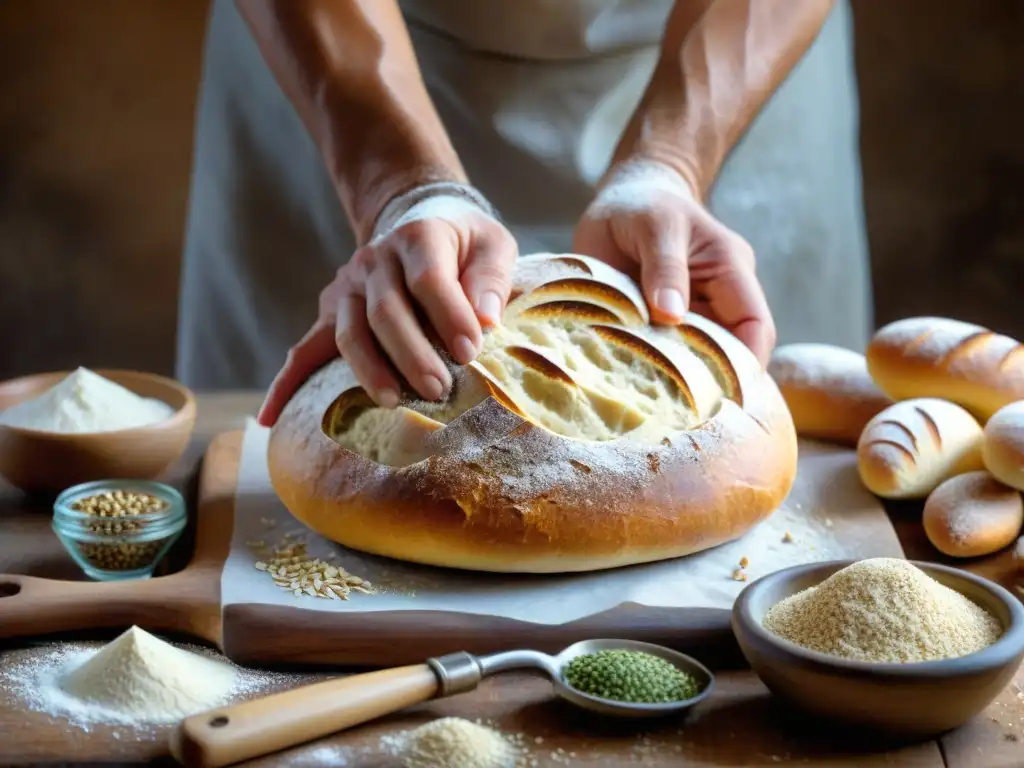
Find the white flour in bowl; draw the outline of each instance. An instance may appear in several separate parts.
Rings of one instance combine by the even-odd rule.
[[[79,368],[50,389],[33,398],[15,405],[0,412],[0,425],[67,434],[95,433],[142,427],[165,420],[174,414],[174,409],[163,401],[142,397],[120,385],[84,368]]]

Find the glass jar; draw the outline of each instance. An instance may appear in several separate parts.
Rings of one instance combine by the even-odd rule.
[[[74,486],[61,493],[54,503],[53,530],[73,559],[90,578],[105,581],[148,578],[183,531],[187,521],[187,509],[181,494],[169,485],[151,481],[114,479],[89,482]]]

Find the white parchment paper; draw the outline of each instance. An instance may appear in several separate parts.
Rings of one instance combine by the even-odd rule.
[[[587,574],[529,576],[477,573],[413,565],[351,551],[316,535],[289,514],[271,488],[266,461],[268,431],[251,420],[246,425],[237,489],[232,548],[222,575],[222,604],[259,603],[352,614],[383,611],[438,611],[501,617],[538,624],[561,625],[629,602],[659,608],[729,608],[745,584],[732,576],[743,557],[749,562],[745,570],[748,581],[783,567],[814,561],[882,556],[903,557],[902,549],[885,513],[858,481],[853,451],[801,441],[800,470],[793,490],[782,507],[739,540],[681,559]],[[310,555],[324,557],[384,589],[378,595],[353,594],[349,601],[297,596],[276,586],[266,573],[256,570],[252,541],[277,542],[284,533],[303,533]]]

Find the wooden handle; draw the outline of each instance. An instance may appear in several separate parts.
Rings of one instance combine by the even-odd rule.
[[[105,628],[126,628],[135,624],[148,630],[186,633],[219,645],[221,637],[219,604],[212,597],[199,572],[182,572],[152,579],[105,582],[55,580],[12,574],[0,574],[0,638],[13,638]],[[214,572],[212,578],[219,579],[219,573]]]
[[[427,664],[419,664],[336,679],[301,687],[193,716],[182,721],[170,736],[170,753],[183,765],[198,768],[218,768],[295,746],[428,700],[435,696],[439,687],[437,676]]]

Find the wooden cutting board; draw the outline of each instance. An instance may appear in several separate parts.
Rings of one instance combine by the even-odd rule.
[[[190,563],[180,572],[143,581],[111,582],[59,581],[19,575],[0,575],[0,637],[22,637],[99,628],[121,629],[134,624],[151,631],[187,634],[216,645],[230,658],[241,664],[301,664],[347,666],[406,664],[459,649],[477,653],[520,647],[553,650],[587,637],[626,637],[664,644],[715,657],[728,656],[735,650],[726,609],[653,609],[630,605],[563,625],[547,626],[504,620],[496,630],[492,620],[484,630],[472,615],[388,613],[359,615],[317,612],[295,607],[255,603],[231,605],[222,610],[220,584],[223,567],[230,551],[235,498],[243,434],[232,430],[213,439],[202,462],[196,511],[196,550]],[[829,517],[847,525],[848,534],[868,543],[872,556],[904,556],[882,505],[858,484],[853,451],[801,441],[799,472],[789,500],[827,510]]]

